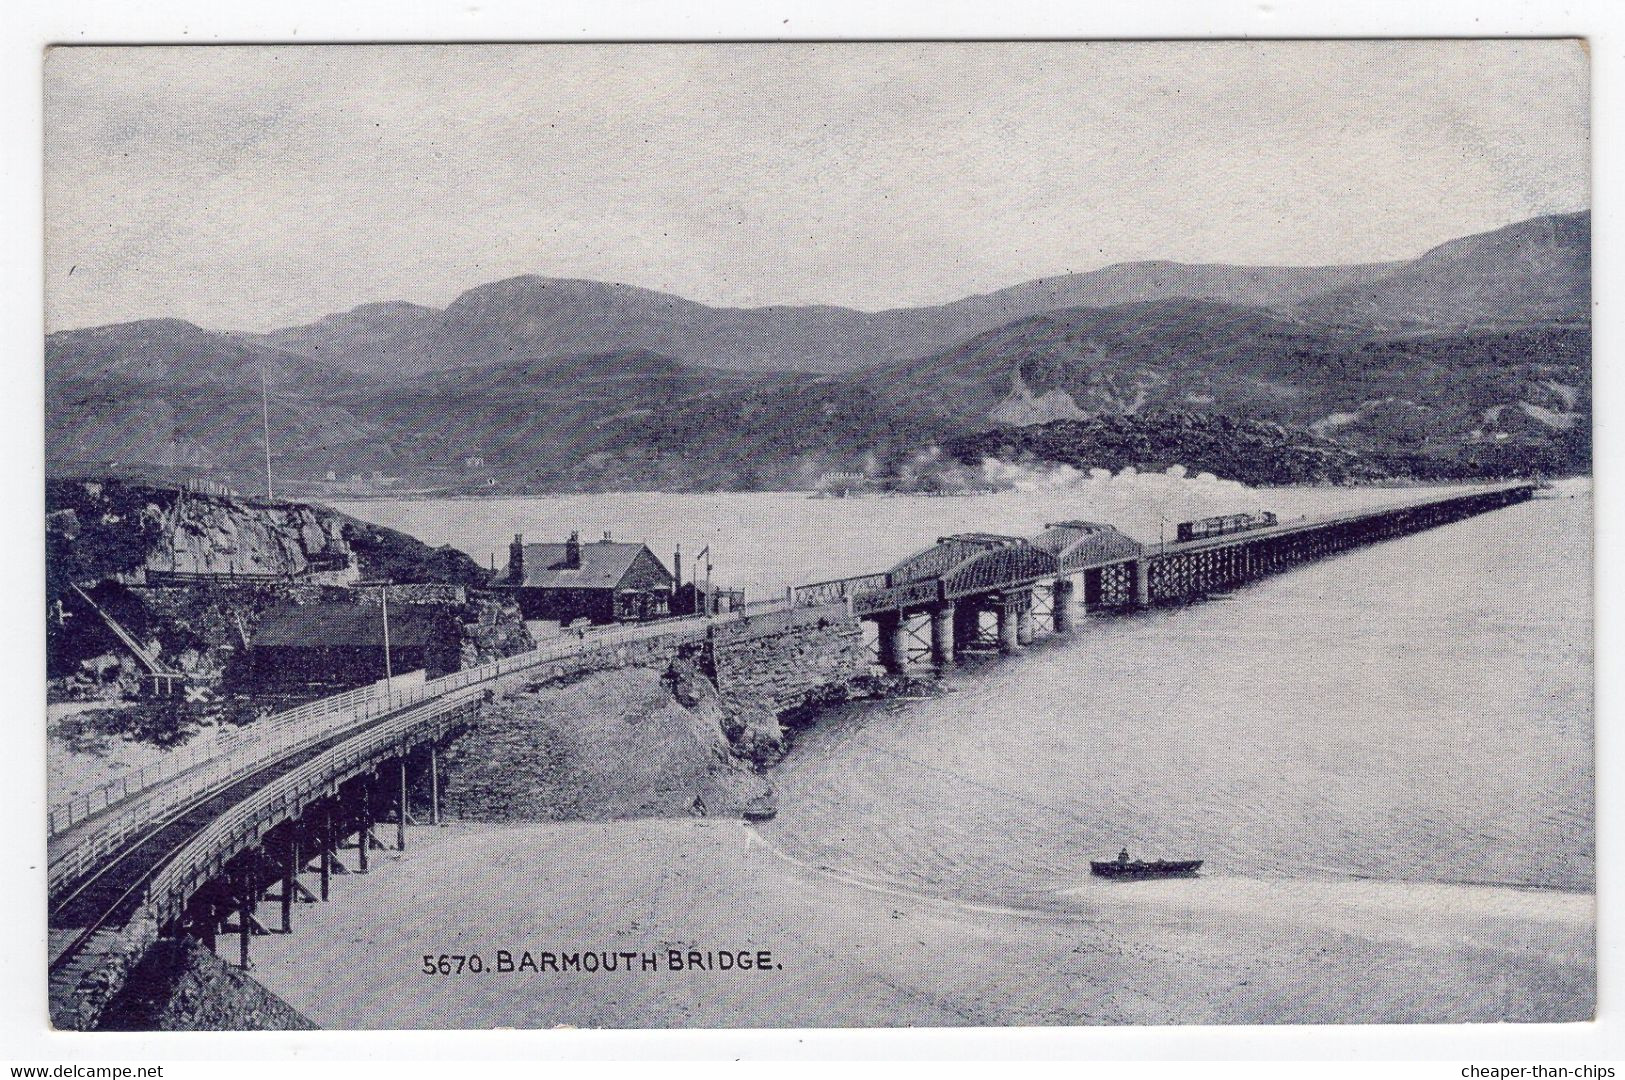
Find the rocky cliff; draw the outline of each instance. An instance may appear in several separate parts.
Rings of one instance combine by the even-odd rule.
[[[137,584],[165,574],[302,578],[317,574],[332,582],[352,581],[360,576],[359,564],[344,535],[347,519],[309,505],[248,499],[227,494],[202,494],[111,479],[48,480],[46,493],[48,574],[54,595],[74,584],[89,588],[111,579]]]
[[[272,574],[302,577],[318,574],[333,582],[352,582],[360,577],[358,563],[345,539],[345,519],[321,514],[312,506],[296,504],[248,504],[239,500],[182,494],[170,506],[157,539],[143,564],[143,571],[212,574]]]
[[[480,663],[533,647],[515,608],[504,601],[468,591],[486,575],[469,557],[451,548],[431,548],[410,537],[314,505],[194,492],[109,479],[50,480],[47,487],[48,664],[69,697],[113,697],[133,685],[136,664],[77,590],[81,589],[163,663],[195,680],[218,685],[251,641],[262,616],[277,606],[323,602],[377,603],[378,590],[351,588],[360,580],[391,580],[390,603],[434,607],[461,629],[446,651],[466,664]]]
[[[481,584],[487,575],[471,558],[451,548],[432,548],[409,536],[360,521],[318,505],[221,493],[204,493],[111,478],[49,479],[46,492],[48,570],[54,593],[74,583],[88,587],[111,578],[138,585],[167,574],[296,578],[307,583],[344,584],[363,578],[408,583]]]

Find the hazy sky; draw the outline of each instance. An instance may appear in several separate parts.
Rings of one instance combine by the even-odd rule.
[[[1514,42],[516,46],[53,49],[46,62],[47,325],[54,329],[168,315],[217,329],[270,329],[372,301],[404,299],[440,306],[474,285],[525,272],[628,282],[716,304],[833,303],[872,309],[949,300],[1030,279],[1137,259],[1282,264],[1344,263],[1408,257],[1444,240],[1531,216],[1589,206],[1587,55],[1575,41]]]

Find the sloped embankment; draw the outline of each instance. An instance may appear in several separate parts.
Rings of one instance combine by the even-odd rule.
[[[312,1030],[318,1026],[241,970],[229,965],[197,941],[169,939],[157,941],[132,971],[125,985],[96,1024],[99,1030],[128,1031]]]
[[[691,668],[679,663],[666,671],[646,666],[593,673],[566,683],[536,684],[513,692],[486,706],[475,726],[445,751],[442,790],[447,815],[477,821],[595,820],[699,813],[736,813],[770,789],[735,750],[724,729],[727,712],[714,686]]]

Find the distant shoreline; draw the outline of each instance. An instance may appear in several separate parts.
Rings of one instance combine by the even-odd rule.
[[[795,495],[814,497],[817,493],[806,489],[700,490],[626,489],[622,490],[588,491],[575,490],[493,494],[459,493],[440,494],[417,492],[408,493],[329,496],[290,494],[285,498],[340,503],[440,501],[497,502],[544,498],[587,497],[616,497],[654,495],[690,496]],[[1357,483],[1313,483],[1245,486],[1256,491],[1297,490],[1403,490],[1465,486],[1510,482],[1528,478],[1516,477],[1494,478],[1421,479],[1399,478]],[[986,491],[950,493],[892,491],[844,497],[854,502],[877,498],[938,497],[970,498],[993,497],[1018,492],[1014,487]],[[1590,473],[1570,476],[1547,477],[1547,483],[1593,479]]]

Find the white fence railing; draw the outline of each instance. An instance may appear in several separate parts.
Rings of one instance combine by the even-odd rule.
[[[133,834],[185,806],[276,761],[294,749],[341,734],[379,716],[520,671],[597,652],[631,642],[672,635],[703,635],[707,628],[762,613],[760,608],[710,617],[702,615],[584,631],[551,641],[535,649],[408,687],[379,684],[316,701],[258,722],[223,748],[211,743],[212,757],[200,750],[168,770],[159,769],[149,774],[150,797],[133,800],[123,811],[99,821],[63,851],[51,851],[48,878],[52,890],[90,869]],[[124,800],[128,795],[113,796],[111,789],[102,789],[102,809]],[[67,826],[56,825],[53,835]]]
[[[165,782],[210,760],[236,753],[240,747],[265,740],[280,729],[296,725],[310,717],[344,711],[363,703],[379,692],[385,683],[381,682],[318,700],[265,718],[233,731],[212,730],[209,735],[196,738],[162,758],[88,792],[77,795],[48,810],[48,837],[54,837],[102,810],[143,790]]]
[[[447,693],[419,708],[396,712],[389,719],[358,734],[272,781],[210,822],[161,865],[146,886],[145,901],[156,904],[165,916],[174,916],[177,906],[208,877],[212,863],[222,854],[237,850],[249,842],[249,834],[267,814],[288,806],[291,801],[327,784],[332,776],[351,765],[360,764],[378,755],[379,748],[393,746],[415,727],[462,705],[477,694],[474,687]]]

